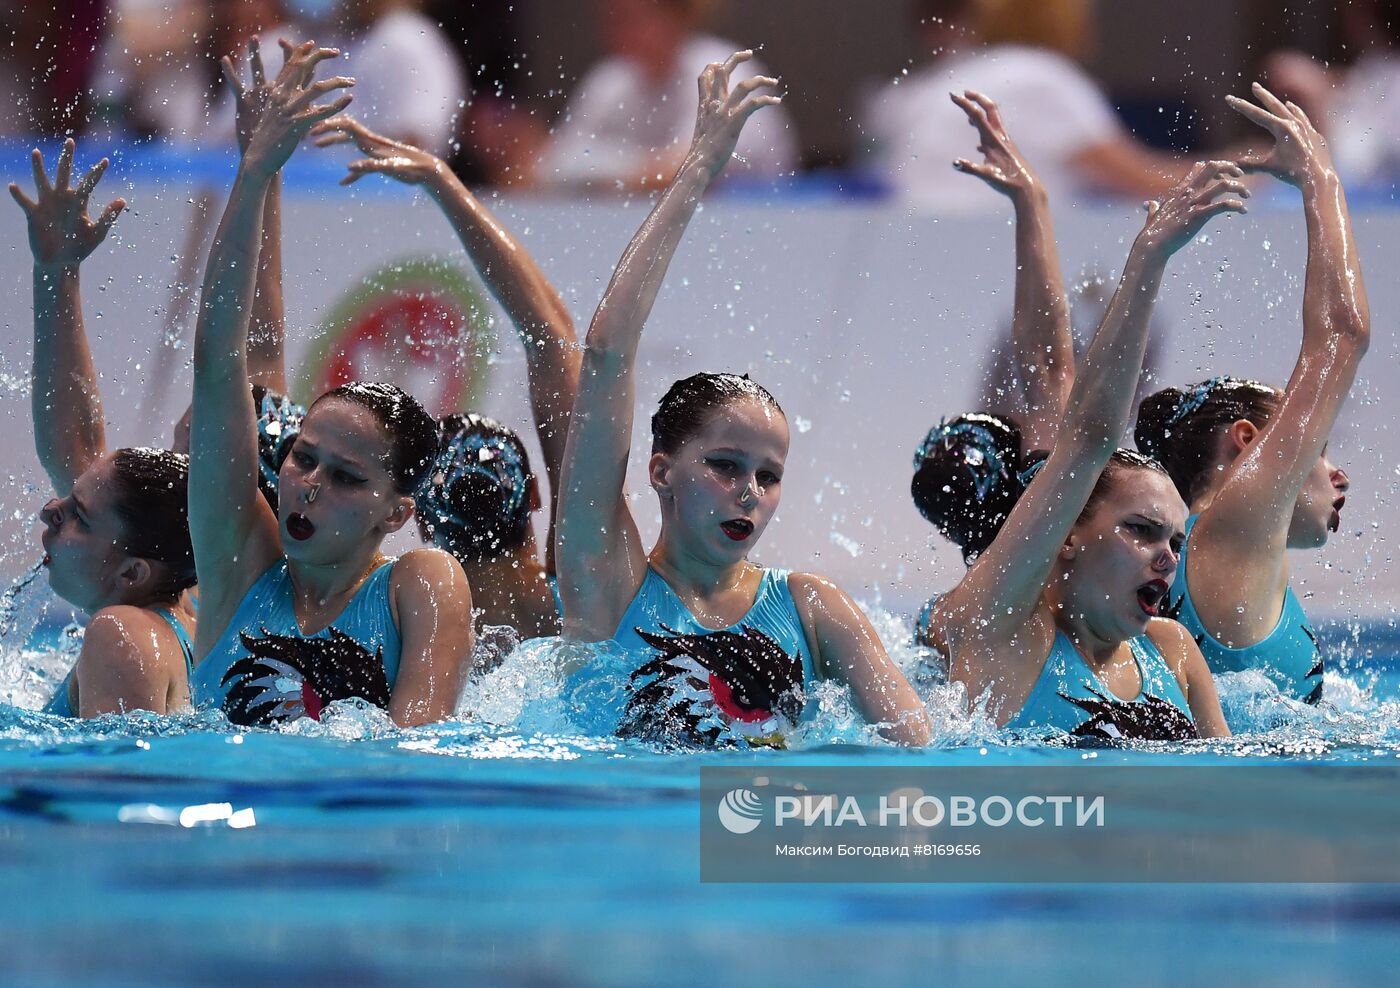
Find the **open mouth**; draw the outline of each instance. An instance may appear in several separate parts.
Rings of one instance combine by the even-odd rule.
[[[738,541],[744,541],[753,534],[754,526],[749,519],[733,519],[719,523],[720,527],[731,540]]]
[[[1169,585],[1163,580],[1159,579],[1148,582],[1137,589],[1137,599],[1140,607],[1150,618],[1158,615],[1160,607],[1169,590]]]
[[[1328,524],[1329,531],[1334,533],[1338,531],[1340,527],[1340,512],[1345,503],[1345,496],[1341,496],[1334,501],[1333,506],[1333,512]]]
[[[298,541],[304,541],[310,538],[315,532],[315,526],[303,515],[299,513],[293,513],[286,519],[286,530],[291,537]]]

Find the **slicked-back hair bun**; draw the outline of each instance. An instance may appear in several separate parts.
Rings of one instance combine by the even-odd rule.
[[[1262,429],[1281,406],[1283,395],[1277,389],[1255,381],[1230,377],[1216,377],[1185,388],[1166,388],[1145,398],[1139,408],[1134,433],[1135,444],[1143,454],[1160,462],[1188,505],[1204,490],[1208,474],[1213,467],[1218,437],[1221,431],[1239,420],[1247,420]]]
[[[699,373],[674,382],[662,398],[651,420],[653,451],[674,456],[686,442],[700,432],[713,415],[728,404],[743,400],[753,400],[768,406],[781,415],[785,414],[772,394],[745,375],[726,373]]]
[[[990,546],[1030,479],[1021,475],[1032,463],[1022,452],[1021,430],[1007,418],[983,414],[969,414],[942,421],[932,428],[915,454],[911,494],[920,513],[944,536],[961,548],[965,562],[970,562]]]

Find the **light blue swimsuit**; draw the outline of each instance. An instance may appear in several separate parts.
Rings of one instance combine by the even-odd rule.
[[[781,745],[785,734],[803,719],[810,687],[817,679],[786,571],[765,569],[752,606],[742,619],[724,630],[703,627],[657,571],[648,567],[644,582],[623,617],[605,653],[604,667],[615,677],[627,677],[627,691],[611,695],[617,734],[654,741],[710,746],[741,745]]]
[[[1183,691],[1156,645],[1145,634],[1128,641],[1143,686],[1137,698],[1129,701],[1117,697],[1096,675],[1066,635],[1057,629],[1054,642],[1041,673],[1022,708],[1006,725],[1006,730],[1070,735],[1101,740],[1182,740],[1199,736]]]
[[[1271,633],[1262,641],[1244,648],[1229,648],[1209,634],[1199,616],[1192,600],[1187,579],[1187,561],[1190,544],[1190,532],[1200,515],[1192,515],[1186,523],[1187,539],[1181,553],[1176,578],[1168,596],[1168,604],[1164,614],[1179,621],[1195,639],[1213,673],[1237,672],[1249,669],[1260,669],[1287,695],[1314,705],[1322,698],[1324,662],[1316,634],[1291,586],[1286,588],[1279,621]]]
[[[266,724],[309,716],[318,720],[322,709],[334,701],[357,697],[387,709],[400,664],[401,638],[393,619],[389,595],[393,561],[385,562],[368,577],[338,617],[324,630],[309,636],[302,633],[296,619],[287,561],[281,558],[253,584],[216,646],[197,668],[190,687],[197,706],[220,707],[231,722],[245,725]]]
[[[166,621],[177,636],[185,661],[187,678],[193,681],[193,648],[188,633],[172,612],[164,608],[153,610]],[[77,717],[76,713],[72,710],[70,702],[70,686],[75,671],[71,668],[59,688],[44,709],[44,713],[67,717]]]

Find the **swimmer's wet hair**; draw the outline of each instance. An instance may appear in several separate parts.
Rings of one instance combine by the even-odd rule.
[[[915,455],[911,494],[920,513],[945,537],[958,546],[968,564],[990,546],[1028,482],[1020,477],[1030,463],[1023,463],[1022,435],[1015,423],[1003,417],[974,413],[939,422],[927,435]]]
[[[1188,504],[1201,493],[1213,467],[1218,434],[1236,421],[1247,420],[1262,429],[1282,405],[1283,395],[1278,390],[1255,381],[1228,377],[1216,377],[1184,389],[1167,388],[1145,398],[1139,408],[1134,435],[1138,449],[1163,464],[1182,497]]]
[[[399,494],[413,495],[430,473],[438,450],[438,424],[414,397],[395,385],[382,382],[353,382],[328,390],[312,403],[312,410],[324,400],[337,399],[351,402],[369,410],[386,432],[390,441],[390,461],[386,466]]]
[[[431,474],[414,499],[422,537],[464,560],[483,561],[499,558],[525,543],[529,531],[533,477],[526,448],[516,431],[485,416],[453,414],[440,421],[440,449]]]
[[[121,448],[113,453],[114,509],[120,521],[127,554],[155,563],[158,579],[154,592],[159,599],[173,599],[196,582],[194,556],[188,521],[188,493],[189,459],[183,454],[148,448]]]
[[[1076,520],[1076,525],[1083,523],[1091,517],[1118,482],[1122,480],[1126,474],[1142,470],[1149,470],[1170,479],[1170,475],[1161,463],[1136,450],[1119,447],[1111,456],[1098,478],[1087,502]]]
[[[651,420],[653,444],[652,451],[675,455],[686,442],[700,432],[715,413],[727,405],[740,400],[757,400],[781,414],[785,414],[773,395],[746,375],[699,373],[673,383],[664,396]]]
[[[1015,423],[1004,417],[974,413],[941,422],[930,431],[916,453],[911,491],[917,509],[939,532],[961,549],[965,562],[970,564],[994,542],[1014,507],[1050,454],[1042,450],[1023,452],[1021,432]],[[1149,469],[1167,475],[1162,465],[1131,449],[1116,450],[1100,475],[1076,524],[1088,520],[1127,470]]]

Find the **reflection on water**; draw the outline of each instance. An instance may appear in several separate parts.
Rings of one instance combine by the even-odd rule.
[[[946,685],[927,684],[938,736],[929,751],[906,752],[874,741],[839,688],[822,686],[819,713],[793,740],[795,751],[669,753],[578,730],[559,675],[582,654],[553,642],[527,643],[463,693],[459,722],[401,731],[379,710],[355,702],[333,705],[322,722],[300,721],[273,731],[237,731],[216,712],[61,720],[36,712],[73,659],[52,649],[0,652],[0,672],[15,703],[0,706],[0,884],[10,892],[0,910],[0,939],[10,983],[149,983],[151,972],[172,983],[324,981],[383,985],[446,980],[499,984],[669,984],[711,980],[717,965],[783,958],[764,978],[772,985],[906,977],[913,968],[955,981],[1091,981],[1113,968],[1136,971],[1138,983],[1195,982],[1206,969],[1225,982],[1311,983],[1388,980],[1400,955],[1400,898],[1387,887],[1239,886],[717,886],[698,883],[698,768],[712,764],[973,765],[1360,763],[1400,758],[1400,675],[1375,638],[1356,634],[1318,709],[1285,699],[1260,675],[1221,677],[1222,702],[1238,736],[1224,741],[1098,749],[1011,744]],[[926,656],[908,644],[907,622],[878,611],[874,622],[900,666],[913,672]]]

